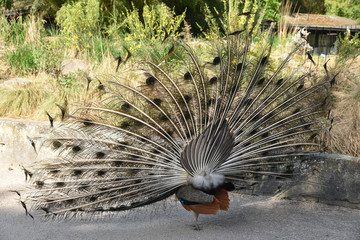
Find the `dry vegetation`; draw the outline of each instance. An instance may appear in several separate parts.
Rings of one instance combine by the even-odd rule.
[[[61,34],[57,33],[44,37],[43,22],[33,16],[23,23],[26,27],[26,31],[18,31],[24,35],[14,33],[19,30],[14,28],[10,45],[8,39],[4,39],[4,32],[10,29],[0,30],[0,49],[0,84],[16,77],[24,76],[31,81],[26,85],[0,86],[0,117],[23,118],[37,120],[47,120],[46,112],[50,113],[56,120],[60,120],[60,112],[56,104],[62,105],[72,112],[76,107],[90,101],[95,101],[102,95],[98,88],[100,82],[93,77],[106,75],[115,76],[124,81],[131,81],[138,85],[137,73],[132,70],[142,68],[138,65],[140,59],[137,55],[148,60],[157,61],[166,54],[172,45],[172,41],[162,41],[165,34],[161,28],[156,36],[151,36],[149,41],[136,42],[136,36],[140,34],[146,34],[147,29],[141,29],[137,26],[132,35],[127,36],[128,40],[132,45],[126,46],[133,51],[134,55],[127,63],[121,65],[116,72],[117,62],[114,58],[114,49],[118,50],[117,54],[124,56],[125,51],[122,47],[124,39],[113,35],[114,40],[101,38],[101,34],[95,35],[93,39],[101,39],[97,42],[90,42],[89,51],[84,52],[62,45]],[[330,152],[346,154],[360,157],[360,58],[340,64],[332,55],[328,65],[332,77],[336,74],[337,69],[342,69],[336,80],[336,85],[332,88],[333,94],[331,116],[334,120],[330,134],[331,138],[327,138],[326,151]],[[21,62],[25,67],[21,68],[12,66],[7,55],[10,51],[24,51],[18,46],[28,46],[35,56],[39,50],[43,51],[38,63],[36,71],[28,71],[27,62]],[[87,82],[85,73],[79,72],[70,76],[60,74],[59,64],[63,58],[73,58],[75,57],[89,61],[89,70],[86,74],[94,78],[88,91],[86,91]],[[172,36],[183,35],[185,39],[194,49],[197,55],[202,57],[201,61],[208,58],[209,51],[204,43],[206,39],[195,40],[191,34],[191,26],[186,22],[183,30],[173,31]],[[285,42],[292,38],[287,34],[287,26],[285,22],[280,21],[280,31],[277,37],[277,45],[272,56],[275,63],[279,62],[286,54],[287,46]],[[325,74],[323,66],[327,59],[318,56],[313,56],[320,76]],[[297,57],[292,64],[293,68],[304,61],[305,57]],[[27,56],[19,55],[15,62],[15,66],[19,60],[26,59]],[[309,61],[305,68],[314,68]],[[290,6],[286,6],[284,15],[289,11]],[[133,22],[137,21],[136,17],[130,15]],[[172,70],[176,73],[176,66],[172,66]],[[163,16],[168,16],[165,9]],[[208,38],[214,36],[209,33]],[[84,35],[90,35],[86,31]],[[148,14],[153,14],[150,10]],[[134,38],[132,41],[129,36]],[[290,71],[294,69],[286,69]]]
[[[333,106],[331,113],[331,117],[334,118],[334,123],[328,145],[328,151],[360,157],[360,57],[357,57],[349,68],[343,70],[337,79],[333,92],[334,97]]]

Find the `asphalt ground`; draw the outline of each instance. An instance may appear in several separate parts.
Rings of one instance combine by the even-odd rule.
[[[295,240],[318,239],[360,240],[360,210],[309,202],[302,202],[278,199],[266,196],[252,196],[233,193],[230,196],[230,208],[227,212],[222,211],[215,215],[200,215],[199,222],[202,229],[198,231],[193,229],[193,214],[184,210],[174,197],[164,201],[145,207],[113,216],[105,216],[90,220],[86,219],[45,221],[35,213],[35,219],[25,215],[25,210],[20,204],[18,195],[10,190],[23,189],[25,176],[19,168],[10,164],[0,162],[0,240],[46,240],[83,239],[89,240],[120,239],[240,239],[291,239]]]

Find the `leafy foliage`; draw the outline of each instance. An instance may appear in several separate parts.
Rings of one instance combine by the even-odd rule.
[[[315,14],[325,14],[325,0],[300,0],[296,1],[296,4],[293,4],[293,11],[295,12],[306,13],[310,13],[308,12]]]
[[[67,0],[34,0],[32,7],[35,12],[41,12],[41,14],[45,17],[50,19],[55,18],[56,13],[66,1]]]
[[[22,75],[33,73],[37,72],[39,68],[37,63],[40,58],[40,54],[39,53],[35,48],[30,45],[23,45],[20,47],[16,48],[13,50],[9,51],[6,53],[6,57],[7,61],[12,68],[16,70],[17,74]]]
[[[10,10],[12,8],[13,4],[13,0],[1,0],[0,3],[0,7],[6,7],[4,8]]]
[[[61,26],[61,33],[64,37],[67,45],[68,44],[73,48],[79,51],[83,51],[89,49],[90,45],[88,44],[88,40],[95,34],[99,27],[100,20],[100,16],[99,1],[95,0],[90,0],[85,2],[81,1],[72,3],[71,2],[64,5],[61,8],[57,13],[56,19],[57,23]]]
[[[60,84],[65,87],[68,88],[72,87],[76,81],[76,77],[74,73],[70,72],[71,73],[62,76],[60,80]]]
[[[169,35],[176,35],[179,28],[185,16],[185,12],[181,15],[176,15],[174,11],[170,10],[164,3],[154,6],[150,6],[146,4],[143,9],[142,20],[139,16],[138,8],[132,11],[128,11],[126,15],[125,23],[126,27],[130,33],[125,37],[125,41],[137,41],[140,39],[147,39],[152,41],[157,40],[162,40],[165,36],[165,28]]]
[[[344,17],[356,20],[359,22],[360,20],[360,0],[345,0],[341,1],[333,0],[325,0],[326,12],[329,15],[335,15]]]
[[[174,11],[169,9],[165,4],[162,3],[155,6],[146,5],[144,6],[142,15],[139,15],[139,9],[134,9],[133,11],[129,11],[125,14],[124,27],[128,33],[124,34],[123,42],[127,43],[131,52],[134,54],[139,54],[146,59],[147,56],[157,62],[164,56],[167,54],[171,46],[167,47],[163,46],[166,34],[168,34],[168,40],[174,37],[178,36],[179,32],[178,32],[185,17],[185,12],[180,15],[176,15]]]
[[[264,18],[265,12],[260,10],[267,6],[267,1],[255,0],[256,1],[247,0],[243,3],[235,0],[231,0],[229,1],[223,1],[223,6],[224,12],[221,12],[214,7],[213,12],[206,4],[204,8],[205,18],[208,28],[206,30],[199,26],[201,30],[205,30],[203,32],[204,36],[208,39],[221,38],[225,32],[229,34],[236,31],[241,31],[247,28],[254,33],[258,32],[262,19]]]
[[[348,31],[343,38],[340,34],[338,40],[339,45],[338,50],[337,62],[343,63],[344,62],[348,60],[352,60],[354,59],[360,55],[360,42],[359,33],[356,33],[353,37]]]

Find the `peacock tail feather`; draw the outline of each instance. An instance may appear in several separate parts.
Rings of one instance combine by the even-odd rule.
[[[174,54],[159,63],[143,61],[139,70],[134,70],[137,81],[133,82],[114,76],[99,76],[97,90],[101,96],[100,103],[88,103],[66,116],[67,120],[53,130],[51,137],[43,142],[43,150],[56,152],[55,156],[45,158],[31,168],[33,190],[28,197],[36,209],[42,209],[46,215],[59,216],[68,216],[84,213],[127,210],[162,200],[176,193],[180,187],[188,185],[209,194],[230,182],[237,190],[262,181],[267,177],[288,178],[293,177],[292,166],[295,157],[307,154],[305,150],[318,150],[322,147],[317,134],[330,126],[326,117],[329,91],[329,78],[320,76],[312,71],[308,60],[297,65],[293,58],[304,52],[304,44],[296,44],[278,65],[271,56],[274,35],[269,31],[260,44],[254,42],[252,31],[244,31],[215,41],[211,47],[213,58],[201,60],[195,50],[180,40],[173,42]],[[175,71],[168,70],[175,65]]]

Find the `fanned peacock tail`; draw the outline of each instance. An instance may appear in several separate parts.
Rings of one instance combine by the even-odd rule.
[[[103,76],[99,78],[102,102],[98,104],[92,103],[78,108],[74,114],[67,114],[68,121],[55,129],[44,145],[56,152],[56,157],[44,160],[32,168],[31,182],[35,188],[27,198],[38,209],[42,209],[47,215],[64,216],[102,211],[121,211],[143,206],[164,199],[177,192],[180,187],[189,185],[210,195],[221,187],[232,185],[232,188],[239,189],[263,180],[265,175],[285,178],[292,177],[291,164],[295,156],[307,154],[303,150],[318,150],[317,134],[329,126],[326,116],[329,87],[328,76],[320,79],[311,69],[309,60],[295,66],[293,58],[304,51],[304,44],[296,44],[288,55],[280,64],[275,64],[271,55],[273,34],[268,33],[259,49],[254,43],[251,31],[244,31],[215,41],[213,58],[201,61],[190,46],[180,41],[173,42],[173,47],[184,53],[180,55],[174,54],[160,63],[144,62],[140,70],[133,70],[137,77],[136,83],[116,77]],[[166,66],[170,62],[177,62],[175,71],[169,71]]]

